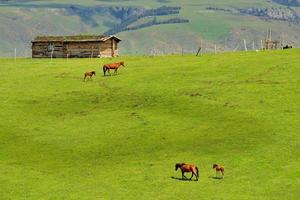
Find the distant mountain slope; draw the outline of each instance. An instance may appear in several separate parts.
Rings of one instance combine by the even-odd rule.
[[[217,0],[213,4],[208,0],[129,0],[99,0],[73,1],[69,0],[61,1],[53,0],[45,1],[37,0],[33,1],[9,0],[0,0],[0,56],[12,56],[16,47],[18,56],[30,56],[30,42],[36,35],[93,34],[116,34],[122,37],[121,54],[181,53],[181,52],[194,53],[200,45],[201,41],[207,51],[212,51],[216,43],[218,50],[230,50],[242,49],[241,40],[247,39],[250,50],[254,46],[258,48],[268,29],[272,28],[274,37],[281,37],[284,42],[295,45],[300,44],[300,8],[290,6],[297,5],[297,1],[239,0],[235,1]],[[287,7],[281,5],[291,5]]]
[[[273,1],[283,5],[292,6],[300,6],[300,1],[298,0],[273,0]]]

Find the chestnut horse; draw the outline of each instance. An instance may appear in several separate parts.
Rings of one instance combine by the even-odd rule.
[[[191,164],[181,163],[177,163],[175,166],[175,170],[177,171],[179,167],[181,169],[182,175],[182,179],[185,179],[183,178],[187,179],[187,178],[184,174],[185,172],[190,173],[188,172],[192,172],[192,175],[190,179],[191,180],[194,175],[195,175],[197,182],[199,178],[199,172],[197,166]]]
[[[122,62],[112,63],[103,65],[103,70],[104,76],[106,75],[106,71],[108,71],[108,72],[111,76],[110,72],[110,69],[114,69],[114,74],[116,74],[119,67],[123,66],[124,68],[125,66],[123,60]]]
[[[222,176],[223,179],[224,177],[224,167],[220,165],[216,164],[213,164],[213,169],[215,169],[216,173],[216,177],[217,175],[217,174],[221,172]]]
[[[90,71],[92,72],[85,72],[84,75],[84,80],[83,80],[84,82],[87,77],[92,78],[93,74],[95,77],[96,73],[95,71]]]

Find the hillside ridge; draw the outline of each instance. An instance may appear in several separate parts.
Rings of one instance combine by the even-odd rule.
[[[182,50],[187,53],[196,53],[202,40],[205,45],[206,51],[214,51],[215,44],[219,50],[241,50],[243,45],[240,45],[243,40],[247,40],[250,49],[254,40],[256,47],[260,46],[260,41],[266,37],[268,29],[272,28],[274,38],[283,38],[285,44],[296,46],[300,45],[299,31],[300,9],[294,1],[290,1],[288,6],[283,6],[285,1],[261,1],[255,0],[250,2],[246,0],[238,0],[235,4],[219,1],[213,4],[207,0],[199,2],[195,0],[186,0],[182,2],[178,0],[162,1],[153,0],[149,1],[106,1],[88,0],[83,3],[79,1],[42,1],[38,0],[34,1],[2,0],[0,4],[0,56],[12,57],[15,47],[19,56],[30,56],[30,42],[35,36],[43,35],[115,34],[124,39],[120,47],[123,54],[150,54],[157,51],[161,54],[169,54],[180,53]]]

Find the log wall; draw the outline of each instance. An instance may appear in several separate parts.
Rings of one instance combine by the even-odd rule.
[[[53,48],[53,54],[52,56],[55,58],[63,57],[63,43],[61,42],[53,42],[49,43],[45,42],[37,42],[32,45],[32,57],[35,58],[50,58],[51,56],[52,52],[52,48],[49,47],[50,43]]]
[[[64,44],[64,53],[65,55],[70,57],[70,58],[74,57],[85,58],[95,57],[93,58],[99,57],[100,54],[101,42],[69,42]]]
[[[116,40],[112,39],[104,42],[32,42],[32,58],[50,58],[52,51],[49,45],[52,45],[54,49],[53,54],[53,58],[67,58],[67,57],[71,58],[78,57],[76,58],[107,57],[118,56],[118,44]]]
[[[101,57],[112,57],[112,45],[111,40],[108,40],[104,42],[101,44]]]

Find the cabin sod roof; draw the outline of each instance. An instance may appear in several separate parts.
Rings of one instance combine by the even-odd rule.
[[[37,42],[98,42],[104,42],[108,40],[109,39],[114,38],[119,41],[121,41],[121,39],[113,35],[108,36],[100,35],[75,35],[71,36],[38,36],[33,39],[35,40],[32,40],[32,43]]]

